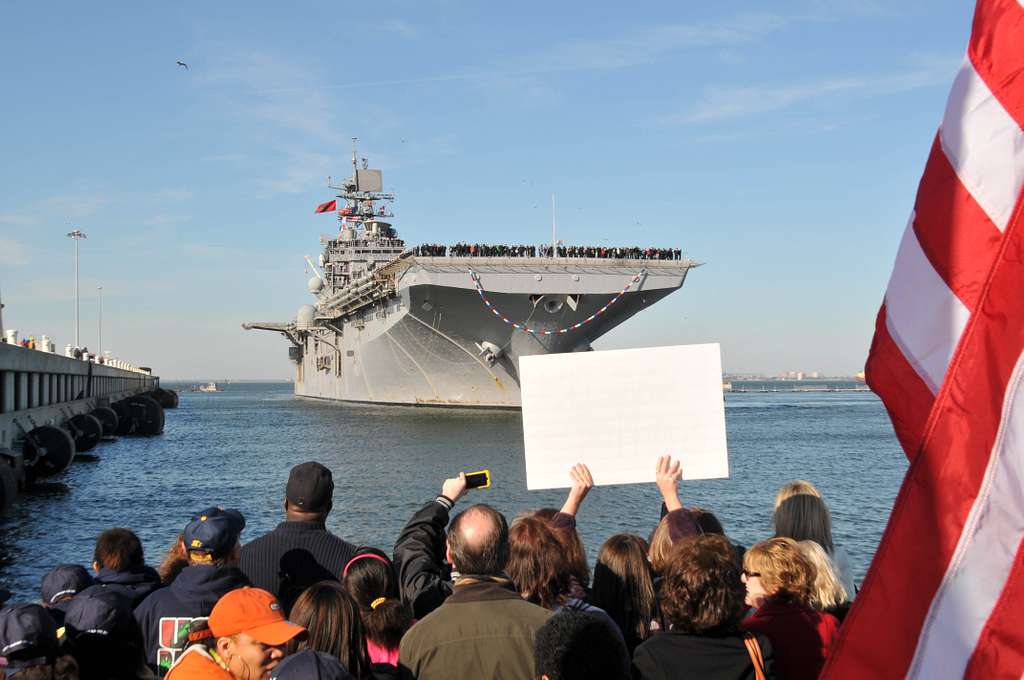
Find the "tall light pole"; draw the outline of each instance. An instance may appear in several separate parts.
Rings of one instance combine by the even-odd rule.
[[[99,338],[98,358],[99,356],[102,362],[103,352],[102,334],[103,316],[103,298],[102,293],[103,289],[102,285],[97,287],[99,302],[98,330]]]
[[[75,325],[75,344],[76,348],[80,348],[80,310],[79,287],[79,240],[86,238],[86,234],[79,229],[75,229],[68,233],[67,237],[75,241],[75,298],[76,302]]]

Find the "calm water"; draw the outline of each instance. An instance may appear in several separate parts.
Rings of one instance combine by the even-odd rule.
[[[243,541],[270,530],[281,520],[284,486],[291,465],[314,458],[331,467],[336,481],[335,508],[327,523],[333,531],[357,544],[377,545],[389,551],[402,525],[421,504],[439,493],[442,480],[461,471],[490,468],[495,487],[470,493],[511,515],[527,507],[560,506],[565,494],[559,491],[526,492],[520,414],[344,405],[294,399],[289,384],[230,384],[222,394],[182,393],[180,409],[168,411],[165,435],[148,439],[126,438],[97,447],[98,462],[76,462],[61,478],[34,491],[0,519],[0,583],[25,599],[37,599],[40,579],[49,567],[64,562],[90,563],[95,536],[104,528],[126,525],[141,536],[149,563],[157,564],[192,513],[212,504],[240,508],[248,519]],[[848,549],[859,582],[867,568],[907,465],[893,435],[881,403],[870,393],[745,393],[726,396],[731,478],[682,483],[683,503],[700,505],[717,513],[731,537],[747,545],[770,535],[774,496],[779,486],[792,478],[807,478],[820,487],[833,513],[835,541]],[[653,484],[594,488],[578,518],[580,531],[592,559],[601,542],[614,532],[631,531],[646,536],[658,520],[660,498]]]

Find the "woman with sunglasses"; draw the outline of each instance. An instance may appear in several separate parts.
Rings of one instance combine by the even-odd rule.
[[[814,590],[815,572],[813,565],[803,554],[796,542],[789,538],[777,537],[755,544],[744,555],[743,580],[746,586],[746,604],[757,609],[742,622],[743,629],[769,637],[773,647],[777,672],[781,678],[817,678],[838,635],[839,624],[834,616],[811,608],[810,604]]]

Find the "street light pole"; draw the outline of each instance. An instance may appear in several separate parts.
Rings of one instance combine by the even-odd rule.
[[[76,348],[81,348],[80,339],[80,308],[79,285],[79,240],[86,238],[86,234],[79,229],[75,229],[68,233],[67,237],[75,241],[75,299],[76,303],[75,308],[75,344]]]
[[[99,298],[99,316],[98,323],[99,345],[98,356],[102,362],[103,352],[102,332],[103,322],[103,297],[102,295],[103,287],[98,285],[97,289]]]

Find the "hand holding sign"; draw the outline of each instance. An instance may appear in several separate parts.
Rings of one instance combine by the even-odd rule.
[[[569,494],[561,510],[561,512],[575,516],[582,502],[594,485],[593,479],[589,469],[585,464],[578,463],[570,469],[570,477],[572,484]]]
[[[671,456],[659,456],[656,466],[656,483],[669,512],[683,507],[678,494],[678,483],[682,478],[681,462],[672,460]]]

